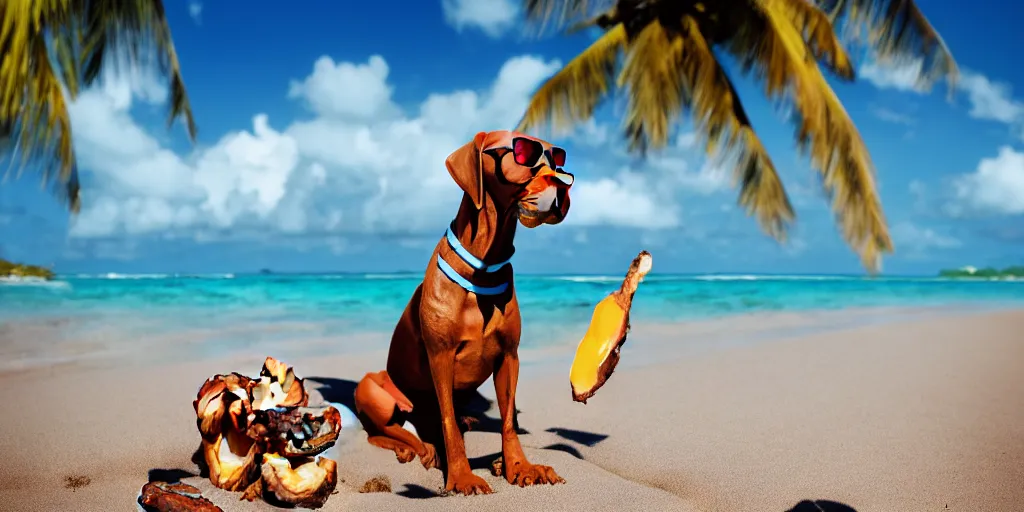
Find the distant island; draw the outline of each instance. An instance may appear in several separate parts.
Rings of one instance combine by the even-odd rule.
[[[939,271],[939,276],[949,278],[995,278],[1024,279],[1024,266],[1015,266],[999,269],[988,267],[979,269],[971,266],[966,266],[958,269],[944,269]]]
[[[31,265],[14,263],[0,258],[0,278],[6,278],[15,277],[17,278],[32,277],[50,280],[56,276],[51,270],[43,267]]]

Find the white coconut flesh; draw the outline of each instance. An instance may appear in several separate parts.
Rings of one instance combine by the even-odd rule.
[[[252,404],[253,408],[257,410],[266,410],[276,408],[285,398],[287,394],[282,388],[281,384],[277,382],[270,382],[269,377],[263,377],[258,385],[253,388],[252,393],[253,397]]]
[[[229,472],[242,467],[245,463],[247,455],[239,455],[233,452],[229,443],[228,439],[225,435],[221,440],[218,450],[218,457],[222,470],[227,470]]]
[[[646,275],[652,269],[653,261],[653,257],[649,254],[645,254],[641,256],[641,258],[638,267],[638,273],[642,276]]]
[[[318,458],[305,463],[293,469],[290,462],[284,458],[276,456],[264,457],[264,463],[271,466],[275,475],[288,490],[295,493],[300,493],[315,489],[321,485],[327,477],[327,472],[317,464]]]

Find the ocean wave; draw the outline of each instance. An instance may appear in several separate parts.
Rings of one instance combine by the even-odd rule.
[[[67,282],[56,280],[47,280],[37,277],[2,276],[0,279],[0,285],[7,286],[30,286],[56,288],[69,288],[70,286]]]
[[[546,276],[546,278],[554,280],[567,281],[579,283],[599,283],[620,281],[624,278],[620,276]]]
[[[415,274],[407,273],[396,273],[392,274],[376,273],[371,273],[360,276],[364,279],[371,280],[398,280],[419,278],[423,277]]]
[[[747,281],[770,280],[805,281],[840,281],[857,280],[862,278],[851,276],[833,276],[811,275],[782,275],[760,274],[745,274],[741,275],[723,274],[710,274],[693,276],[692,279],[703,281]]]
[[[129,274],[113,273],[104,273],[102,274],[75,274],[68,277],[79,279],[94,279],[117,280],[131,280],[154,279],[152,280],[181,278],[190,279],[234,279],[236,275],[232,273],[216,274],[174,274],[152,273]]]

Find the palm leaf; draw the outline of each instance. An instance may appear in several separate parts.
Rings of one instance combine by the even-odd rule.
[[[83,52],[84,70],[83,82],[88,86],[97,79],[109,56],[126,56],[129,62],[140,63],[154,56],[161,72],[168,77],[170,94],[168,125],[180,116],[184,118],[189,137],[194,141],[197,131],[176,53],[162,3],[158,1],[128,0],[88,0],[84,16],[86,23]]]
[[[658,149],[667,145],[672,126],[682,113],[684,91],[681,72],[674,57],[682,51],[682,39],[677,37],[670,39],[668,33],[658,20],[653,20],[645,26],[627,48],[627,55],[617,80],[617,86],[626,93],[628,100],[625,115],[625,133],[630,150],[644,154],[650,149]]]
[[[824,189],[830,197],[845,240],[860,254],[866,267],[873,271],[879,268],[881,252],[891,252],[892,246],[874,181],[874,168],[865,145],[852,121],[822,74],[816,62],[809,57],[809,51],[800,30],[786,14],[786,0],[757,0],[755,9],[750,10],[743,30],[737,33],[727,48],[742,62],[745,71],[751,71],[763,81],[769,98],[788,101],[796,110],[797,137],[798,147],[810,156],[812,164],[822,175]]]
[[[640,3],[635,0],[628,0],[624,2],[613,0],[524,0],[524,12],[526,20],[543,31],[550,28],[556,29],[575,24],[586,23],[598,13],[607,11],[612,8],[618,3]]]
[[[946,79],[951,92],[958,79],[959,71],[952,54],[941,37],[912,0],[813,0],[832,20],[834,25],[855,42],[867,42],[878,60],[884,63],[904,63],[920,60],[922,65],[918,78],[918,86],[925,90],[942,78]]]
[[[58,195],[67,202],[69,208],[74,214],[79,211],[80,203],[77,174],[72,139],[70,115],[65,100],[62,84],[51,64],[45,38],[40,35],[33,40],[25,108],[22,114],[22,125],[36,128],[23,133],[19,140],[19,149],[23,156],[23,162],[30,160],[41,162],[53,158],[56,165],[41,166],[43,184],[53,181],[66,186],[58,187]],[[58,167],[57,176],[51,174],[51,167]]]
[[[156,56],[156,63],[170,80],[169,123],[180,116],[185,119],[190,138],[195,141],[196,129],[161,0],[0,0],[0,157],[10,160],[6,175],[16,168],[19,175],[28,167],[41,172],[44,183],[55,182],[58,194],[74,214],[80,209],[79,183],[66,98],[75,99],[82,88],[93,84],[111,55],[123,58],[133,64],[150,64],[143,59],[144,52]]]
[[[838,37],[830,19],[822,10],[812,4],[810,0],[788,0],[780,3],[779,7],[796,27],[801,30],[805,43],[819,61],[837,76],[845,80],[852,80],[855,75],[852,64],[843,46]]]
[[[541,125],[550,123],[554,132],[563,132],[572,128],[575,123],[589,119],[600,102],[607,94],[611,86],[618,59],[618,55],[626,45],[626,34],[623,25],[616,25],[545,82],[532,97],[524,115],[516,129],[523,132],[535,130]]]
[[[739,203],[748,213],[756,216],[762,229],[780,241],[785,239],[787,226],[794,218],[793,209],[769,155],[754,131],[733,84],[719,62],[701,31],[697,21],[688,16],[683,19],[683,29],[680,36],[684,50],[675,54],[687,96],[684,100],[692,111],[695,126],[706,142],[709,155],[733,156],[734,177],[740,188]]]
[[[67,1],[52,0],[40,2],[8,1],[0,5],[0,84],[0,148],[10,161],[5,177],[16,167],[19,175],[29,161],[35,161],[42,170],[42,180],[44,184],[54,180],[60,185],[56,191],[72,212],[77,212],[80,206],[78,181],[71,135],[71,125],[62,83],[51,63],[45,30],[49,23],[66,23],[70,18]],[[58,46],[54,50],[59,60],[67,57],[66,47]],[[77,89],[77,81],[72,81],[69,87]]]

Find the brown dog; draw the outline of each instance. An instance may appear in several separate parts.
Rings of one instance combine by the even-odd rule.
[[[525,457],[515,427],[515,396],[519,369],[518,348],[522,326],[510,262],[517,220],[528,228],[561,222],[567,213],[573,176],[562,171],[566,152],[546,142],[515,132],[478,132],[473,140],[450,155],[445,162],[450,173],[465,195],[447,234],[439,241],[429,261],[423,282],[415,291],[393,333],[386,371],[366,375],[355,389],[356,410],[372,444],[395,452],[400,462],[409,462],[417,455],[427,469],[445,463],[446,490],[468,495],[493,492],[485,481],[471,472],[455,407],[458,393],[475,390],[492,374],[501,420],[503,471],[507,481],[520,486],[564,482],[551,467],[530,464]],[[445,459],[438,461],[433,446],[402,426],[407,419],[425,439],[429,436],[444,443]]]

